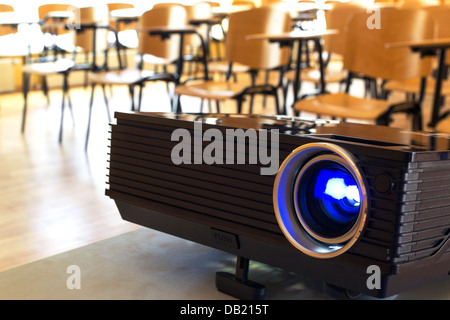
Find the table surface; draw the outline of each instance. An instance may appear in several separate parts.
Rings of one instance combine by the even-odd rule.
[[[289,32],[277,34],[256,34],[250,35],[245,38],[248,40],[259,40],[266,39],[274,41],[286,41],[293,40],[310,39],[324,36],[329,35],[337,34],[339,30],[329,29],[330,30],[307,31],[296,30]]]
[[[126,9],[122,9],[112,10],[110,13],[110,17],[113,19],[124,19],[128,18],[135,19],[139,18],[142,14],[143,12],[135,8],[124,8]]]
[[[222,271],[234,273],[236,257],[230,254],[166,234],[142,227],[137,230],[21,266],[0,272],[0,300],[14,299],[44,299],[73,300],[82,299],[89,300],[106,299],[197,300],[229,300],[233,298],[218,291],[215,286],[215,272]],[[322,291],[322,282],[260,263],[251,261],[249,279],[264,284],[267,291],[266,299],[279,300],[327,300],[332,298]],[[450,299],[450,278],[398,295],[395,299]],[[80,271],[80,289],[69,289],[66,282],[73,272],[68,272],[69,266],[78,266]]]
[[[137,31],[142,32],[161,33],[168,33],[166,34],[173,33],[192,33],[197,31],[197,29],[192,25],[187,25],[183,26],[158,26],[146,28],[138,28]]]

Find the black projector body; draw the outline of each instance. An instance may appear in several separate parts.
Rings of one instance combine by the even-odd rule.
[[[240,298],[260,298],[264,296],[264,288],[248,279],[248,260],[253,260],[322,280],[333,287],[378,298],[385,298],[437,280],[447,279],[450,269],[450,141],[448,137],[429,133],[415,133],[387,127],[326,121],[310,121],[283,116],[212,114],[116,113],[117,123],[112,125],[111,136],[108,196],[114,200],[123,219],[144,226],[234,254],[238,257],[235,275],[218,273],[216,279],[218,289]],[[228,132],[236,132],[235,138],[228,139]],[[277,167],[270,172],[269,165]]]

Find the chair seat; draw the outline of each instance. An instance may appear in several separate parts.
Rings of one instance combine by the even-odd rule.
[[[214,61],[216,62],[212,62],[208,63],[208,72],[209,72],[216,73],[214,72],[223,73],[227,73],[229,70],[229,62],[225,61]],[[237,63],[233,63],[232,66],[232,73],[242,73],[249,72],[250,68],[248,66],[241,64]]]
[[[230,99],[241,93],[247,86],[245,85],[228,81],[192,81],[187,84],[177,86],[175,90],[175,94],[180,95],[188,95],[206,99],[221,100]]]
[[[145,54],[143,55],[142,56],[142,60],[144,63],[158,65],[169,65],[174,63],[174,61],[169,59],[159,57],[149,54]],[[141,59],[141,56],[136,56],[136,62],[138,62],[139,63]]]
[[[347,72],[343,70],[336,70],[327,68],[325,71],[325,81],[328,83],[337,83],[345,80],[347,76]],[[302,81],[306,81],[310,82],[319,83],[320,81],[320,70],[314,68],[302,69],[300,76]],[[292,82],[295,80],[295,70],[290,70],[285,75],[286,79]]]
[[[89,78],[90,82],[111,85],[128,85],[132,84],[137,83],[156,74],[152,71],[148,70],[132,69],[124,69],[122,70],[105,71],[99,72],[94,72],[90,73]]]
[[[356,97],[343,93],[335,93],[333,94],[325,94],[297,101],[294,106],[295,111],[303,111],[317,114],[326,115],[347,119],[368,120],[374,120],[384,113],[392,103],[387,101],[368,99]]]
[[[69,70],[75,66],[75,61],[68,59],[59,59],[55,61],[45,62],[40,62],[28,64],[23,66],[22,71],[25,73],[41,75],[48,75],[52,74],[61,73]]]
[[[400,80],[393,80],[387,81],[384,87],[388,91],[398,91],[408,93],[418,93],[420,89],[420,85],[421,79],[419,78],[412,78],[414,79]],[[430,77],[427,80],[427,84],[425,93],[428,95],[433,95],[435,88],[435,79]],[[441,92],[443,96],[450,95],[450,81],[443,81],[442,86],[442,90]]]

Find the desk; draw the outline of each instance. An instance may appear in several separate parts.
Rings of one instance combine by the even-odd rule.
[[[336,34],[337,30],[308,31],[307,31],[296,30],[288,33],[276,34],[259,34],[251,35],[246,38],[249,40],[259,40],[266,39],[272,42],[276,42],[280,44],[280,46],[291,46],[297,41],[299,50],[297,52],[295,73],[294,90],[294,102],[298,99],[297,95],[300,84],[300,73],[302,60],[300,47],[301,49],[303,41],[311,40],[315,42],[318,50],[320,73],[320,85],[319,94],[325,93],[325,87],[324,66],[322,54],[322,47],[321,40],[322,36]],[[286,106],[284,106],[284,114],[286,114]]]
[[[439,120],[439,114],[442,102],[442,97],[441,93],[442,89],[442,83],[445,77],[445,70],[446,66],[445,64],[447,49],[450,48],[450,38],[441,38],[437,39],[430,39],[414,41],[408,41],[386,44],[386,48],[391,48],[410,47],[413,52],[417,52],[424,56],[438,56],[438,67],[435,86],[431,119],[429,125],[434,128]]]

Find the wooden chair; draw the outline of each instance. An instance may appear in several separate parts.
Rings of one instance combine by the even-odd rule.
[[[435,78],[431,75],[425,78],[415,78],[403,80],[393,80],[385,82],[383,89],[386,96],[392,92],[399,92],[403,93],[412,99],[417,99],[418,103],[422,103],[426,95],[430,96],[434,94],[435,86]],[[435,35],[436,38],[450,38],[450,23],[449,19],[450,15],[450,5],[433,5],[431,6],[426,6],[424,9],[430,14],[434,21],[436,26]],[[450,95],[450,81],[448,79],[442,83],[442,89],[441,93],[444,97]],[[450,55],[447,55],[445,64],[450,65]]]
[[[97,72],[91,72],[89,78],[92,89],[89,110],[89,114],[85,145],[86,150],[88,145],[91,121],[91,115],[95,88],[98,84],[102,86],[105,104],[107,108],[108,116],[110,115],[109,110],[108,101],[105,90],[105,85],[124,85],[128,86],[131,102],[131,110],[140,110],[142,95],[142,89],[146,81],[157,81],[176,82],[174,74],[166,71],[162,72],[158,72],[144,69],[144,61],[152,63],[172,63],[179,58],[179,39],[174,40],[175,36],[166,39],[162,39],[158,36],[150,36],[147,31],[153,27],[184,26],[186,13],[184,8],[178,4],[171,6],[158,6],[142,14],[138,26],[139,44],[137,53],[140,58],[137,68],[125,68],[121,62],[118,38],[116,43],[119,63],[119,68],[114,70],[108,70]],[[135,106],[135,87],[140,87],[138,107]],[[148,60],[144,60],[146,56],[152,56]]]
[[[66,97],[68,97],[68,76],[70,70],[74,67],[75,63],[72,59],[58,58],[57,55],[61,50],[58,41],[52,40],[48,47],[44,46],[39,58],[33,61],[31,56],[28,57],[27,62],[22,68],[23,81],[22,85],[24,100],[22,119],[21,132],[24,133],[26,124],[26,119],[28,104],[28,95],[30,87],[30,79],[33,75],[42,77],[42,89],[49,102],[47,81],[46,80],[48,76],[57,75],[62,75],[63,79],[63,88],[61,122],[59,136],[59,143],[62,143],[63,116]],[[73,7],[67,4],[47,4],[39,7],[38,12],[39,18],[43,33],[49,33],[53,36],[60,34],[69,34],[71,31],[63,27],[63,23],[68,18],[56,18],[49,15],[49,13],[59,11],[72,11]],[[47,54],[49,49],[54,49],[52,57]],[[69,99],[69,109],[72,111],[72,107]]]
[[[8,35],[16,32],[16,29],[11,26],[0,26],[0,36]],[[14,8],[10,5],[4,4],[0,4],[0,13],[7,13],[7,14],[11,13],[11,14],[15,12]]]
[[[247,65],[235,62],[230,65],[230,62],[225,59],[219,59],[210,62],[208,66],[208,70],[211,74],[215,74],[224,75],[227,80],[233,77],[234,81],[237,81],[237,75],[242,74],[248,74],[251,76],[255,76],[251,74],[253,70]],[[286,3],[278,1],[270,0],[272,1],[266,1],[260,4],[263,7],[271,7],[273,8],[278,7],[282,10],[288,10]],[[233,5],[240,6],[248,6],[250,10],[250,8],[254,8],[255,4],[250,1],[233,1]],[[267,80],[269,75],[266,71],[266,78]],[[224,33],[225,36],[225,30]]]
[[[249,66],[234,62],[230,67],[230,62],[226,60],[226,53],[223,54],[220,54],[220,59],[216,59],[215,61],[211,61],[208,65],[208,70],[211,74],[215,74],[224,75],[227,80],[232,76],[233,76],[236,82],[236,74],[248,73],[250,70]],[[255,2],[253,1],[247,1],[233,0],[231,4],[231,8],[235,7],[239,11],[243,11],[251,9],[256,7]],[[226,34],[228,29],[229,20],[229,16],[223,15],[221,23],[222,31],[224,39],[226,38]],[[216,41],[217,43],[221,40],[217,39]]]
[[[140,66],[146,65],[150,65],[157,69],[163,67],[165,71],[168,65],[172,65],[176,62],[179,56],[179,46],[180,42],[178,34],[166,39],[162,39],[156,36],[149,36],[145,29],[162,26],[170,26],[174,27],[187,25],[187,12],[183,5],[172,3],[160,3],[155,5],[152,9],[144,13],[141,17],[139,27],[142,30],[138,32],[139,44],[138,48],[137,61]]]
[[[123,62],[126,67],[127,63],[127,53],[126,55],[128,49],[136,49],[138,40],[137,39],[137,32],[136,32],[138,21],[138,17],[134,16],[126,18],[116,19],[113,16],[114,13],[124,10],[134,10],[135,6],[130,3],[107,3],[108,10],[110,14],[110,24],[112,29],[116,33],[119,40],[120,49],[124,51],[124,58]],[[115,47],[116,44],[115,35],[111,37],[110,44],[111,46]],[[137,11],[135,15],[138,15]],[[109,33],[112,34],[113,32]]]
[[[45,4],[38,7],[38,14],[40,23],[42,26],[42,30],[44,33],[48,33],[54,36],[59,36],[69,34],[71,33],[71,30],[65,28],[61,22],[66,22],[71,16],[75,14],[75,6],[68,4],[57,3],[55,4]],[[54,15],[54,13],[65,13],[69,13],[69,18],[64,15]]]
[[[143,69],[152,69],[159,73],[168,73],[174,75],[179,61],[180,53],[183,54],[180,50],[180,35],[174,34],[169,37],[165,38],[158,36],[150,35],[146,30],[156,27],[183,27],[187,25],[187,14],[186,9],[183,5],[177,4],[167,4],[165,3],[156,5],[150,10],[146,12],[141,16],[138,30],[139,44],[136,57],[137,57],[138,68]],[[173,100],[173,96],[169,87],[169,81],[167,81],[167,90],[172,106]],[[139,101],[142,101],[142,91],[143,87],[140,86]],[[174,82],[180,81],[178,77]],[[140,103],[138,108],[140,110]]]
[[[119,33],[119,41],[121,40],[120,37],[120,33],[124,31],[131,30],[136,30],[137,26],[137,21],[132,20],[126,21],[123,23],[117,23],[119,22],[112,20],[110,15],[110,23],[112,29]],[[108,10],[110,14],[114,11],[118,10],[129,9],[134,9],[135,7],[133,4],[129,3],[107,3]]]
[[[349,23],[347,34],[347,47],[344,58],[344,68],[348,70],[350,75],[354,74],[365,75],[371,78],[392,80],[397,79],[401,80],[426,76],[430,74],[431,68],[431,63],[429,59],[421,59],[419,54],[412,53],[409,48],[386,49],[385,44],[401,41],[418,40],[426,38],[432,38],[434,34],[434,26],[433,21],[427,12],[421,10],[409,9],[381,8],[382,28],[378,29],[370,29],[366,27],[367,13],[356,14]],[[392,113],[404,112],[413,115],[413,129],[421,129],[422,125],[420,105],[415,102],[394,103],[384,100],[362,98],[350,95],[347,87],[346,93],[327,94],[297,101],[294,105],[294,109],[298,112],[308,112],[346,119],[348,118],[357,120],[374,121],[379,124],[388,125],[391,121]]]
[[[337,68],[335,67],[338,62],[341,66],[345,51],[346,46],[347,24],[354,15],[362,12],[366,12],[366,8],[358,4],[346,3],[339,3],[334,5],[332,9],[326,12],[326,21],[327,29],[337,30],[338,32],[332,35],[324,36],[323,41],[323,50],[328,56],[326,57],[325,80],[327,84],[332,83],[342,83],[347,77],[347,71],[342,69],[341,67]],[[313,82],[317,88],[320,83],[320,70],[316,67],[309,67],[304,69],[303,69],[300,75],[301,80],[300,83],[305,82]],[[285,89],[285,102],[287,99],[286,95],[289,85],[294,83],[295,79],[295,70],[289,70],[285,76],[287,83]],[[336,63],[334,67],[329,65],[331,61],[335,61]],[[294,97],[298,97],[298,92],[294,93]]]
[[[437,27],[436,38],[450,38],[450,22],[449,18],[450,12],[450,2],[447,1],[447,3],[442,5],[437,6],[427,7],[426,9],[431,15],[435,20]],[[450,111],[445,111],[440,114],[438,120],[437,119],[436,131],[446,133],[450,133]],[[442,81],[442,88],[441,92],[442,100],[442,105],[444,102],[444,98],[450,97],[450,80],[448,80],[448,66],[450,66],[450,55],[447,50],[446,62],[447,68],[446,80]],[[435,79],[433,75],[433,77],[428,77],[427,80],[426,94],[430,95],[434,94],[435,83]]]
[[[74,38],[74,51],[70,58],[62,58],[56,55],[49,57],[40,58],[23,66],[22,70],[24,79],[23,87],[24,97],[24,101],[22,125],[22,132],[24,132],[27,109],[27,100],[30,76],[37,75],[44,77],[52,75],[61,75],[63,79],[62,84],[62,95],[61,118],[58,142],[62,142],[64,115],[66,99],[70,110],[72,113],[72,106],[69,93],[69,85],[68,78],[70,73],[77,71],[86,71],[99,70],[106,67],[107,62],[106,55],[107,45],[100,45],[106,40],[106,36],[109,26],[105,25],[107,18],[106,12],[101,5],[95,7],[87,7],[77,8],[77,24],[76,28],[71,30],[75,33]],[[77,57],[80,50],[84,51],[86,59],[82,61]],[[98,56],[101,51],[104,60],[102,64],[99,64]],[[102,28],[96,28],[103,23]]]
[[[289,14],[285,11],[276,9],[269,7],[261,7],[245,11],[232,13],[229,17],[229,27],[226,38],[226,60],[232,64],[237,63],[248,66],[253,70],[268,70],[278,68],[286,67],[288,60],[288,50],[280,47],[278,44],[272,44],[265,40],[248,40],[247,36],[252,34],[271,33],[275,34],[290,31],[291,21]],[[219,81],[210,80],[206,73],[204,79],[192,81],[176,86],[175,93],[178,97],[176,111],[181,111],[180,100],[180,96],[186,95],[196,97],[203,99],[221,101],[228,99],[233,99],[237,101],[237,109],[239,113],[242,111],[242,103],[245,96],[260,93],[273,95],[276,100],[277,112],[279,112],[279,106],[276,86],[266,84],[258,85],[253,80],[250,85],[241,82]]]

